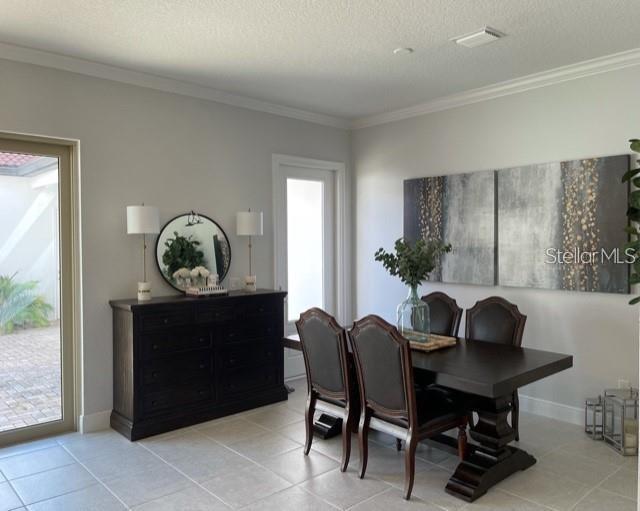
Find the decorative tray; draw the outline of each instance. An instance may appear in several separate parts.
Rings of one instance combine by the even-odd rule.
[[[455,346],[457,343],[457,338],[454,337],[444,336],[433,334],[428,335],[420,334],[416,332],[417,336],[411,335],[411,337],[415,337],[419,336],[425,338],[425,341],[419,341],[410,339],[410,345],[412,349],[420,351],[432,351],[448,347]]]

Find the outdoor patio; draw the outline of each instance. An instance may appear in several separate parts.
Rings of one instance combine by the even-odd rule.
[[[59,324],[57,322],[49,327],[22,330],[18,329],[13,333],[6,335],[0,335],[0,432],[55,420],[61,419]]]

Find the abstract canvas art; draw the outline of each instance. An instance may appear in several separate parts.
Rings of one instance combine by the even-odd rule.
[[[596,292],[629,293],[629,267],[624,262],[623,247],[628,237],[625,231],[628,187],[621,183],[621,177],[630,167],[629,155],[612,156],[532,165],[513,168],[406,180],[404,184],[404,238],[410,241],[436,239],[451,243],[454,251],[444,255],[429,280],[442,282],[541,288]]]
[[[498,264],[498,281],[500,285],[597,292],[629,293],[628,265],[621,262],[624,255],[622,248],[628,239],[625,231],[628,188],[621,183],[621,177],[629,167],[629,156],[614,156],[535,165],[499,170],[497,174]]]
[[[440,264],[430,276],[430,280],[454,283],[469,283],[491,285],[495,284],[495,182],[495,171],[485,171],[472,173],[405,180],[404,185],[404,238],[411,241],[419,239],[439,239],[451,244],[454,248],[451,253],[443,255]]]

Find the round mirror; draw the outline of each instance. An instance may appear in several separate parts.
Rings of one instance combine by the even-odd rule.
[[[230,244],[226,234],[216,222],[206,216],[193,212],[174,217],[163,227],[158,237],[156,245],[156,260],[160,272],[167,282],[177,289],[183,291],[190,286],[196,286],[207,285],[207,276],[217,274],[221,283],[230,268],[231,254]]]

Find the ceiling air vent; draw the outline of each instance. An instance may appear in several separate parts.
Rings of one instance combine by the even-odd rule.
[[[506,34],[489,27],[484,27],[483,29],[454,38],[453,41],[459,45],[471,48],[484,45],[492,42],[504,36]]]

